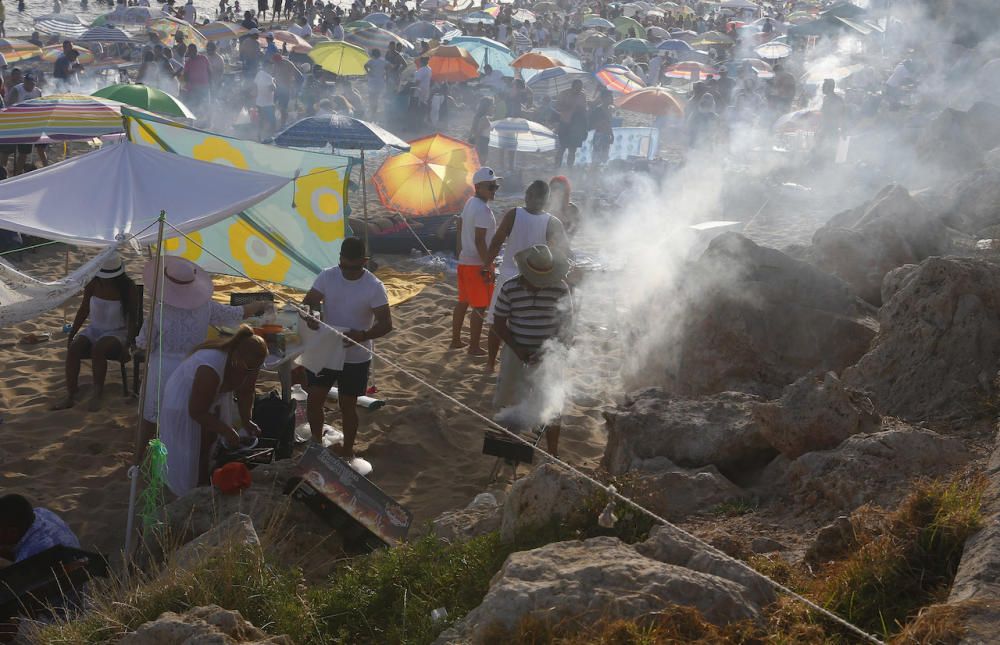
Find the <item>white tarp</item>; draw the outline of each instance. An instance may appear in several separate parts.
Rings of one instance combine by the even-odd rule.
[[[291,179],[196,160],[130,143],[122,143],[91,152],[48,167],[0,182],[0,228],[79,245],[104,246],[113,245],[153,224],[163,209],[170,224],[185,233],[203,228],[252,206],[285,186]],[[141,243],[156,242],[157,228],[153,226],[135,238]],[[168,229],[165,233],[171,236],[176,234]]]
[[[0,258],[0,328],[33,319],[55,308],[80,291],[94,277],[106,258],[116,250],[115,246],[110,246],[62,280],[55,282],[42,282],[18,271],[6,261]]]

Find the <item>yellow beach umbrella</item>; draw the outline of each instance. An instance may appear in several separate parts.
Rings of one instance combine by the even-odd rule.
[[[369,61],[369,56],[361,47],[340,41],[318,42],[308,54],[309,58],[323,69],[331,73],[343,76],[362,76],[366,74],[365,65]]]
[[[372,180],[380,201],[384,206],[392,211],[417,217],[430,215],[459,213],[472,193],[471,177],[480,164],[475,148],[465,142],[439,133],[411,141],[411,150],[388,158],[373,176]]]

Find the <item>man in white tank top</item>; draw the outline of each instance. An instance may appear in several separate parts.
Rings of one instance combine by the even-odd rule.
[[[493,273],[493,265],[503,245],[504,255],[500,268],[498,281],[487,316],[487,320],[492,326],[497,294],[505,282],[516,277],[518,272],[514,257],[520,251],[540,244],[549,246],[555,252],[570,256],[569,241],[562,224],[558,219],[544,210],[549,196],[549,186],[545,181],[535,180],[527,188],[525,194],[525,206],[509,210],[502,219],[491,242],[483,265],[485,272]],[[488,341],[488,351],[487,372],[494,372],[501,343],[500,338],[491,330]]]

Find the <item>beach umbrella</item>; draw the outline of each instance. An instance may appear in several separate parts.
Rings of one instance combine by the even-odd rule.
[[[481,68],[488,64],[493,69],[506,76],[514,76],[514,70],[511,66],[514,58],[508,47],[494,40],[484,37],[460,36],[449,40],[448,44],[460,46],[468,52]]]
[[[733,45],[734,40],[728,36],[718,31],[710,31],[701,34],[690,42],[691,46],[698,47],[723,46]]]
[[[121,104],[114,101],[80,94],[54,94],[47,96],[28,100],[0,111],[0,143],[7,144],[20,143],[24,144],[54,141],[88,139],[123,132]]]
[[[628,94],[644,88],[645,84],[639,77],[626,67],[619,65],[607,65],[598,71],[595,75],[596,79],[608,89],[617,94]]]
[[[132,42],[132,37],[120,28],[109,26],[99,26],[97,27],[92,27],[77,39],[77,42],[125,43]]]
[[[280,50],[286,48],[291,53],[307,54],[313,49],[312,45],[300,36],[284,30],[279,30],[265,33],[269,34],[273,34],[276,45]],[[266,34],[262,34],[258,39],[261,46],[266,48],[267,42]]]
[[[593,15],[584,19],[581,24],[584,28],[607,29],[614,29],[615,25],[610,21],[599,16]]]
[[[592,32],[577,39],[577,47],[583,49],[596,49],[602,47],[609,48],[614,46],[615,40],[605,34],[596,32]]]
[[[460,22],[471,24],[489,24],[491,25],[495,23],[495,17],[487,12],[481,11],[476,11],[460,17]]]
[[[627,36],[629,29],[634,30],[636,37],[645,38],[646,34],[645,29],[640,23],[632,18],[624,16],[620,16],[613,21],[615,30],[616,33],[623,37]]]
[[[516,69],[528,69],[541,70],[555,67],[559,67],[558,62],[549,57],[539,53],[531,51],[521,55],[514,59],[510,66]]]
[[[651,9],[645,12],[646,17],[663,18],[666,16],[665,12],[659,9]],[[648,27],[647,30],[648,33]]]
[[[582,69],[582,60],[576,55],[559,48],[553,47],[534,47],[531,51],[539,53],[548,57],[556,61],[559,66],[575,68],[576,69]]]
[[[759,59],[751,58],[745,58],[726,62],[721,66],[732,76],[736,76],[744,69],[748,67],[753,70],[757,77],[763,79],[769,79],[774,77],[773,68],[766,62]]]
[[[451,5],[451,0],[424,0],[421,4],[421,9],[426,10],[433,10],[446,8]]]
[[[810,132],[815,133],[820,129],[822,122],[822,114],[820,110],[804,109],[783,115],[777,119],[773,127],[774,132],[785,134],[792,134],[800,132]]]
[[[308,58],[328,72],[342,76],[362,76],[366,74],[365,65],[370,58],[364,49],[356,45],[341,41],[319,42],[308,54]]]
[[[594,75],[580,70],[564,67],[555,67],[541,71],[526,82],[526,86],[536,95],[555,97],[562,91],[570,88],[574,80],[580,80],[584,85],[584,90],[590,96],[598,85]]]
[[[436,82],[461,82],[477,78],[479,73],[479,66],[475,59],[462,47],[454,45],[442,45],[428,51],[425,55],[429,59],[428,64],[432,72],[432,80]]]
[[[618,54],[646,54],[650,52],[652,48],[647,40],[639,38],[627,38],[617,42],[614,46],[613,51]]]
[[[650,40],[654,39],[663,40],[671,38],[670,32],[665,29],[661,27],[655,26],[647,27],[647,36]]]
[[[489,145],[498,149],[525,152],[546,152],[554,150],[556,146],[556,136],[553,131],[538,123],[522,118],[507,118],[492,122],[491,127]]]
[[[689,30],[671,29],[667,31],[669,31],[673,39],[677,39],[686,42],[691,43],[694,39],[698,37],[697,33]]]
[[[41,48],[33,44],[23,40],[10,38],[0,38],[0,51],[7,64],[19,62],[40,56],[42,52]]]
[[[49,14],[36,18],[34,22],[34,28],[41,33],[50,34],[58,34],[64,37],[75,38],[85,33],[88,28],[77,15],[60,13],[58,14]]]
[[[366,51],[370,51],[376,48],[383,52],[387,51],[390,42],[395,42],[401,45],[403,49],[408,51],[414,49],[413,43],[387,30],[376,27],[372,28],[354,30],[345,35],[345,40],[362,48]]]
[[[357,29],[366,28],[373,28],[379,26],[365,20],[355,20],[342,25],[345,30]]]
[[[537,21],[537,17],[536,14],[529,10],[521,8],[514,11],[511,16],[512,21],[518,23],[523,23],[528,22],[533,23]]]
[[[177,34],[183,35],[185,44],[195,44],[199,50],[203,50],[208,42],[205,37],[188,22],[168,16],[162,16],[150,22],[147,26],[147,31],[154,33],[158,36],[163,43],[173,43]]]
[[[404,37],[412,41],[422,39],[430,40],[431,39],[441,39],[446,31],[442,28],[430,22],[424,21],[418,21],[407,26],[400,32]]]
[[[658,44],[656,48],[662,51],[691,51],[693,48],[686,41],[675,39],[668,39]]]
[[[114,84],[93,92],[91,96],[108,99],[163,115],[189,119],[197,118],[179,99],[167,93],[155,88],[140,84]]]
[[[697,78],[703,78],[709,75],[717,75],[718,71],[712,66],[694,61],[686,61],[667,67],[663,74],[669,78],[675,78],[689,80],[694,80]]]
[[[792,47],[784,43],[769,42],[755,48],[754,51],[757,55],[764,59],[776,60],[788,57],[792,52]]]
[[[515,49],[518,51],[523,52],[531,49],[532,45],[530,38],[519,31],[515,30],[512,35],[513,44]]]
[[[63,52],[63,48],[61,44],[51,45],[42,48],[41,60],[48,63],[54,63]],[[95,55],[89,50],[81,46],[75,45],[74,48],[79,54],[78,61],[81,64],[85,65],[93,63],[95,59]]]
[[[236,39],[246,34],[249,30],[236,23],[232,23],[219,21],[215,21],[205,25],[196,26],[197,31],[208,41],[218,41]]]
[[[552,2],[545,0],[547,1],[538,2],[533,5],[533,8],[536,13],[557,12],[561,11],[560,7],[556,3]]]
[[[138,25],[145,25],[157,18],[165,16],[159,8],[139,6],[118,6],[114,11],[102,15],[96,18],[90,25],[96,27],[112,25],[122,26],[129,25],[133,26]]]
[[[663,87],[655,86],[637,90],[627,94],[617,99],[616,104],[619,108],[628,111],[659,116],[669,115],[676,116],[683,116],[684,110],[680,101],[671,93]]]
[[[410,151],[389,157],[371,178],[380,201],[390,211],[418,217],[429,215],[459,213],[465,202],[473,193],[471,182],[472,175],[479,166],[479,159],[474,148],[466,142],[441,134],[433,134],[410,142]]]
[[[381,12],[374,12],[364,17],[363,20],[372,24],[378,27],[385,28],[388,24],[392,22],[392,18],[388,14]]]

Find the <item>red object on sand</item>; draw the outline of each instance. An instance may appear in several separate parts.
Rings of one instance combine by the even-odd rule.
[[[238,462],[231,462],[215,470],[212,476],[212,484],[218,488],[222,494],[229,495],[234,495],[250,487],[252,480],[250,472],[245,464]]]

